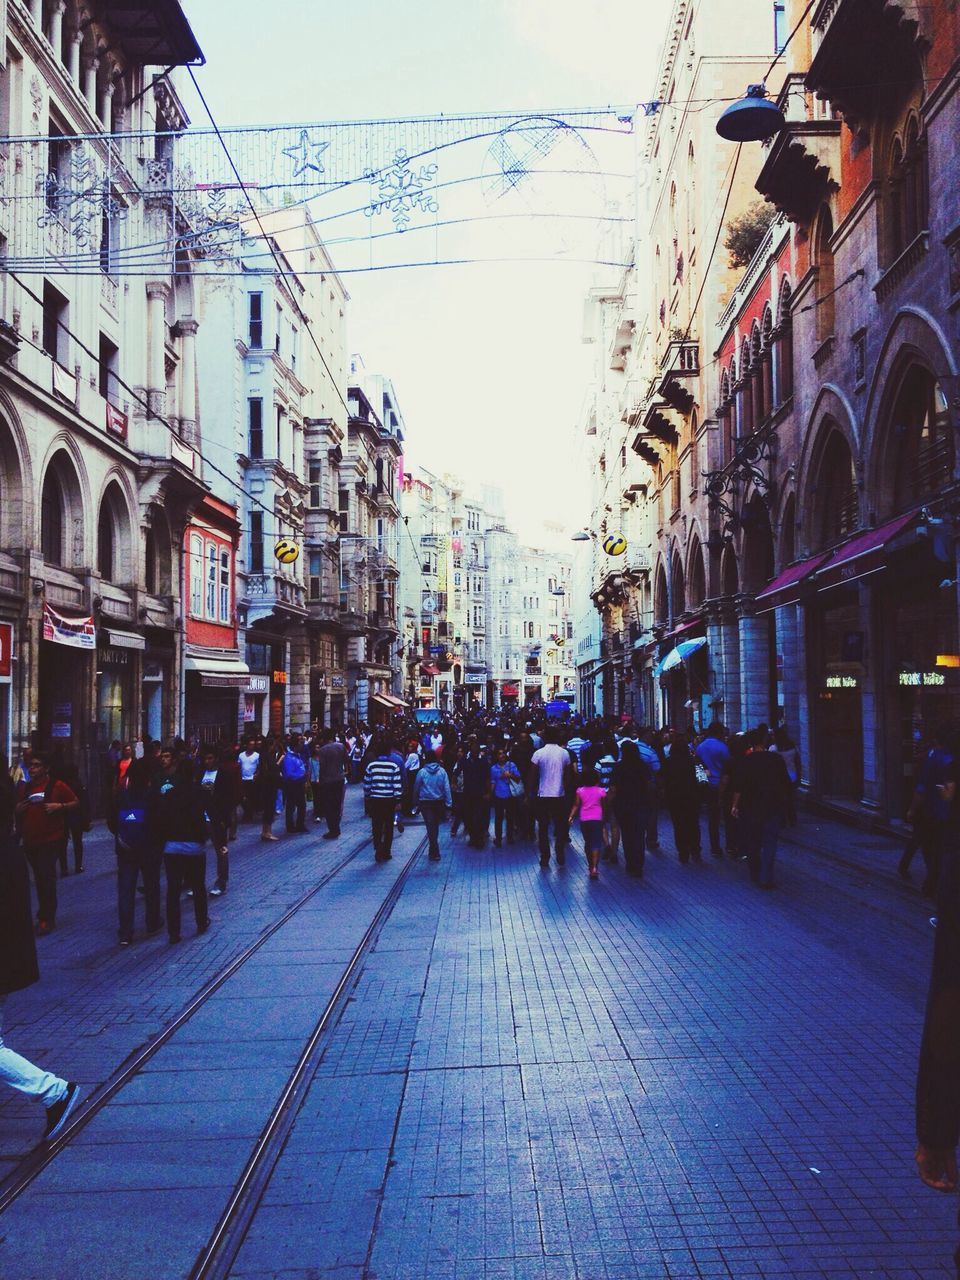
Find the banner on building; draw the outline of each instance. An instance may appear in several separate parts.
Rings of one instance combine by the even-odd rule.
[[[50,605],[45,603],[43,609],[42,639],[75,648],[96,650],[96,630],[93,616],[64,616],[55,611]]]
[[[108,402],[105,406],[105,424],[107,433],[126,443],[128,435],[128,415],[116,408]]]
[[[12,673],[13,627],[11,623],[0,623],[0,678],[10,677]]]

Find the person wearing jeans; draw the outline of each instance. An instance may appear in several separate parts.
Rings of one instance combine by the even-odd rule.
[[[180,896],[184,885],[192,890],[197,934],[203,934],[209,927],[205,881],[206,842],[208,834],[206,813],[207,795],[195,778],[191,761],[182,760],[173,774],[160,775],[151,790],[148,813],[151,828],[162,842],[164,865],[167,881],[167,926],[170,943],[179,943],[181,921]]]
[[[119,941],[121,946],[129,946],[133,939],[137,881],[142,877],[146,917],[146,931],[148,935],[158,932],[163,925],[160,910],[160,879],[161,857],[159,844],[150,829],[147,819],[149,799],[149,766],[144,759],[133,761],[111,798],[108,826],[114,835],[117,860]]]
[[[403,779],[401,766],[392,758],[392,745],[385,738],[379,745],[377,753],[367,766],[364,773],[364,789],[368,814],[371,820],[372,836],[376,862],[382,862],[390,859],[396,809],[403,792]]]
[[[31,917],[29,879],[25,862],[12,831],[15,794],[4,766],[0,772],[0,1082],[45,1106],[47,1118],[45,1139],[52,1139],[61,1132],[81,1093],[77,1085],[39,1067],[7,1046],[3,1038],[4,1011],[9,995],[38,981],[39,977]]]
[[[508,758],[505,750],[501,748],[497,751],[496,761],[491,768],[491,784],[494,809],[494,820],[495,846],[499,848],[502,844],[505,824],[507,842],[511,844],[516,836],[518,795],[514,792],[522,792],[522,781],[516,764]]]
[[[68,815],[80,805],[77,797],[63,782],[51,780],[48,757],[39,754],[32,756],[28,764],[28,780],[20,785],[16,809],[24,850],[33,872],[38,902],[36,933],[43,937],[54,929],[57,906],[56,868],[61,849],[66,842]]]
[[[737,789],[731,808],[732,816],[741,820],[741,841],[748,860],[751,879],[763,889],[774,889],[773,873],[779,833],[789,812],[790,798],[790,783],[787,769],[781,756],[766,749],[766,730],[754,730],[747,738],[747,752],[738,771]]]
[[[719,721],[714,721],[706,728],[704,737],[696,749],[696,758],[706,771],[707,781],[705,793],[710,850],[714,857],[719,858],[723,856],[720,833],[721,807],[721,782],[730,765],[730,752],[725,740],[726,730]]]
[[[570,807],[567,796],[573,774],[573,766],[569,753],[559,744],[557,731],[551,727],[545,732],[545,744],[532,755],[530,771],[530,789],[536,796],[538,835],[541,868],[548,867],[550,854],[549,831],[553,827],[555,856],[558,866],[564,866],[568,833],[568,816]]]
[[[452,807],[452,794],[448,774],[437,758],[418,769],[413,786],[413,800],[423,816],[429,842],[429,858],[433,861],[440,860],[439,829],[448,807]]]
[[[314,786],[314,811],[316,820],[325,819],[327,830],[324,839],[336,839],[340,834],[346,781],[347,755],[344,745],[336,739],[333,729],[325,729],[322,734],[322,744],[316,752],[314,760],[316,779]]]

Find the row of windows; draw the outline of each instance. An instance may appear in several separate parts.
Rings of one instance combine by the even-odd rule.
[[[195,618],[226,624],[231,622],[232,560],[231,549],[211,540],[206,541],[199,535],[191,535],[189,571],[190,587],[190,615]]]

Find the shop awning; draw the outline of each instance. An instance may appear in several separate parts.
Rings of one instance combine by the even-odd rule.
[[[421,664],[420,671],[421,675],[431,677],[441,675],[439,667],[431,663],[427,664]]]
[[[661,660],[654,669],[653,676],[658,677],[669,672],[677,667],[707,645],[707,638],[701,636],[680,642],[668,653]]]
[[[501,689],[501,696],[510,697],[519,697],[519,686],[515,684],[504,684]]]
[[[829,559],[829,553],[823,553],[796,563],[785,569],[755,596],[755,601],[759,612],[766,612],[786,604],[795,603],[798,598],[801,584]]]
[[[673,630],[662,637],[660,643],[665,643],[676,639],[704,626],[704,622],[702,618],[697,618],[674,628]]]
[[[370,701],[382,709],[392,712],[406,709],[408,705],[405,701],[390,694],[377,692],[370,695]]]
[[[146,650],[146,641],[144,637],[136,633],[111,629],[104,629],[101,633],[105,644],[111,647],[139,650]]]
[[[219,658],[193,655],[187,654],[184,659],[184,670],[200,673],[201,683],[204,687],[237,688],[245,688],[249,680],[249,666],[238,658]]]
[[[919,517],[917,510],[895,518],[876,528],[857,535],[836,549],[817,572],[814,581],[818,591],[848,584],[882,570],[886,564],[886,552],[889,545],[898,534]]]

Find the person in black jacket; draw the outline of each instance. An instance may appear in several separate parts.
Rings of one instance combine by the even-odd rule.
[[[790,779],[782,756],[767,749],[768,732],[763,725],[747,736],[747,750],[742,762],[737,768],[731,814],[741,822],[741,845],[748,859],[751,879],[763,889],[774,889],[773,872],[780,831],[789,814],[792,799]]]
[[[198,936],[209,928],[205,874],[207,829],[206,806],[207,796],[195,778],[193,763],[188,759],[182,759],[172,773],[162,772],[158,774],[150,793],[149,818],[151,829],[162,843],[164,864],[167,882],[167,924],[170,943],[179,943],[181,922],[180,897],[184,884],[192,891]]]
[[[676,847],[680,862],[686,864],[691,858],[701,862],[700,803],[700,788],[696,774],[696,762],[691,752],[688,737],[681,733],[674,733],[670,741],[670,749],[661,767],[660,778],[665,803],[671,817]]]
[[[0,1081],[45,1105],[47,1120],[44,1138],[48,1140],[57,1137],[80,1098],[79,1086],[39,1067],[7,1047],[2,1038],[4,1008],[9,995],[33,984],[39,979],[32,919],[29,880],[26,863],[13,832],[13,820],[16,797],[4,760],[0,759]]]

